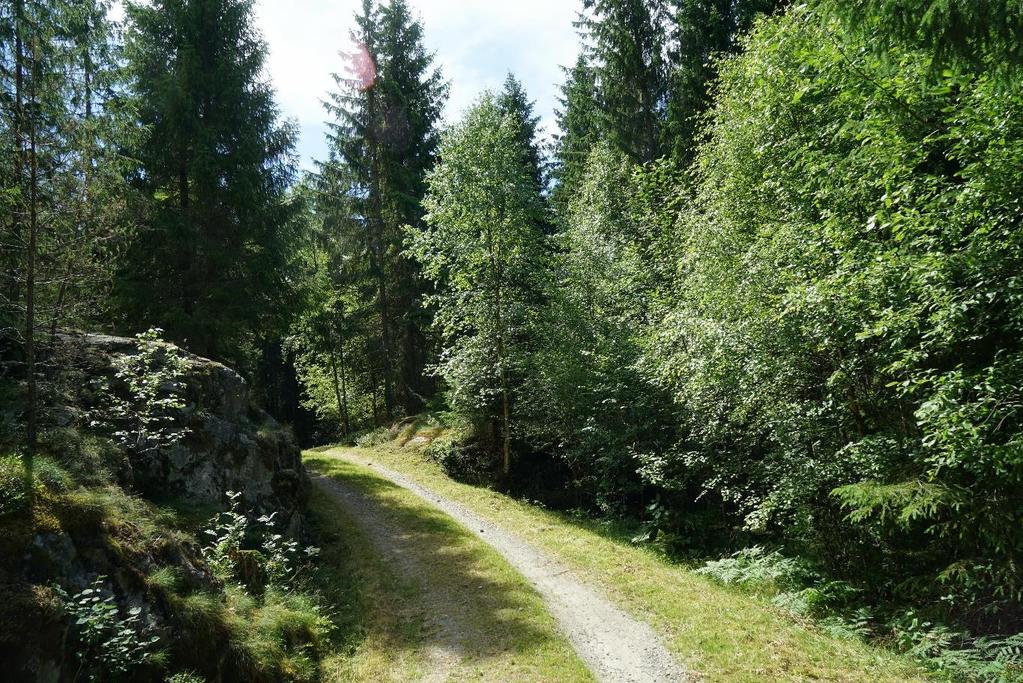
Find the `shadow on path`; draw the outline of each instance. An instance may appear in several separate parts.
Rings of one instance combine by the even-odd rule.
[[[535,612],[544,610],[541,598],[492,552],[482,549],[480,540],[451,517],[410,496],[402,487],[342,460],[316,461],[314,483],[342,507],[362,536],[385,561],[396,579],[410,587],[414,605],[402,605],[402,618],[412,622],[403,624],[406,642],[389,644],[420,650],[428,669],[427,680],[444,680],[451,671],[461,665],[479,666],[492,657],[574,657],[574,653],[558,632],[553,619],[538,620]]]

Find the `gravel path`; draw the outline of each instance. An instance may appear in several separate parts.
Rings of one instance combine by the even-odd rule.
[[[598,681],[605,683],[634,683],[675,682],[692,680],[685,670],[664,647],[651,627],[631,617],[613,605],[597,591],[583,583],[573,572],[516,536],[480,518],[458,503],[440,496],[399,473],[374,463],[368,458],[349,452],[340,456],[350,462],[370,468],[381,476],[419,496],[460,523],[494,548],[535,587],[573,646]],[[349,505],[348,496],[340,499],[356,516],[379,515],[369,505]],[[366,529],[372,532],[372,523]]]
[[[427,574],[418,557],[415,541],[382,514],[379,504],[355,489],[328,477],[312,474],[314,482],[328,492],[343,506],[363,536],[371,542],[375,550],[404,576],[417,577]],[[423,581],[416,602],[424,607],[426,622],[424,626],[432,633],[428,643],[420,652],[426,673],[419,683],[438,683],[447,680],[449,672],[456,667],[463,653],[466,636],[462,628],[461,612],[465,609],[465,602]]]

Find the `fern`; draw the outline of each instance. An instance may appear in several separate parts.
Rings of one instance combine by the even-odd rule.
[[[900,483],[888,484],[871,481],[837,487],[832,490],[832,495],[839,499],[843,507],[849,511],[845,519],[853,523],[862,523],[874,517],[881,523],[892,522],[907,528],[917,521],[937,519],[943,511],[958,509],[959,503],[952,489],[940,484],[914,480]]]

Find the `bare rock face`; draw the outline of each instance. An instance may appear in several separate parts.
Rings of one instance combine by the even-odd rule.
[[[187,431],[183,439],[154,453],[129,454],[129,484],[142,495],[155,500],[175,498],[197,503],[224,503],[226,491],[241,491],[244,509],[251,513],[277,512],[295,532],[309,493],[309,481],[302,465],[300,451],[290,433],[252,402],[247,382],[231,368],[198,356],[183,354],[189,362],[184,380],[183,395],[186,405],[181,412],[178,425]],[[79,376],[72,407],[67,410],[91,411],[108,398],[104,391],[124,392],[115,379],[114,358],[139,352],[136,340],[97,334],[69,333],[61,336],[56,354],[65,370]]]

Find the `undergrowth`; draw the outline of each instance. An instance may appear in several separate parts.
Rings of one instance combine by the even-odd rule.
[[[217,516],[219,521],[245,519],[241,534],[223,544],[214,524],[213,535],[203,534],[199,519],[209,519],[209,508],[165,500],[158,505],[131,494],[116,482],[123,455],[114,443],[65,429],[45,434],[46,452],[36,456],[30,497],[21,456],[11,451],[0,456],[0,580],[9,581],[21,573],[21,562],[39,534],[71,539],[79,551],[104,558],[104,571],[126,574],[134,598],[124,596],[124,578],[114,582],[94,574],[90,586],[25,584],[9,599],[30,618],[45,611],[70,622],[67,640],[72,666],[80,669],[79,680],[168,680],[185,683],[217,679],[219,667],[230,666],[236,679],[257,682],[320,680],[323,657],[334,650],[333,595],[320,590],[319,569],[312,563],[319,551],[301,545],[279,532],[274,514],[251,520],[237,510]],[[58,575],[64,570],[33,554],[33,571]],[[259,579],[239,574],[240,567],[257,555]],[[6,639],[15,644],[19,636],[0,628],[0,651]],[[197,550],[204,543],[210,549],[204,558]],[[3,619],[15,618],[9,606]]]
[[[860,590],[845,581],[828,580],[805,560],[784,555],[781,551],[754,545],[717,560],[710,561],[695,571],[719,582],[752,593],[769,597],[775,606],[797,618],[811,620],[821,629],[839,636],[860,637],[882,642],[910,655],[934,672],[955,683],[1018,683],[1023,681],[1023,634],[979,637],[926,617],[917,610],[889,608],[885,610],[865,606]]]

